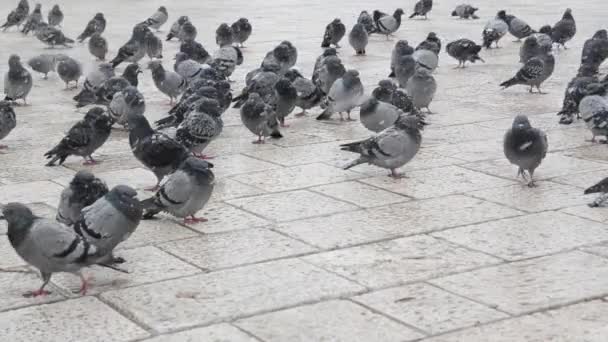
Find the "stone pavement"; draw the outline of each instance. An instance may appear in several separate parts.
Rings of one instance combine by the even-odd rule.
[[[518,71],[518,46],[509,35],[503,39],[501,49],[481,52],[486,62],[455,71],[456,62],[443,53],[435,76],[439,87],[419,155],[404,170],[409,178],[395,181],[375,167],[361,166],[345,172],[339,168],[354,156],[340,151],[338,144],[371,135],[359,123],[317,122],[311,117],[290,119],[285,138],[259,147],[250,143],[253,137],[242,127],[236,110],[226,112],[223,136],[210,145],[218,183],[212,202],[203,211],[209,222],[187,227],[167,216],[144,222],[119,252],[132,274],[124,274],[93,268],[86,273],[93,277],[91,293],[83,298],[70,293],[80,285],[76,276],[60,274],[53,277],[51,296],[26,300],[20,293],[40,285],[35,273],[14,272],[27,269],[2,236],[0,245],[0,341],[385,341],[605,341],[608,330],[608,210],[587,208],[592,198],[582,196],[583,189],[608,175],[608,147],[588,142],[590,135],[581,123],[560,127],[557,116],[566,82],[576,73],[583,41],[607,22],[608,6],[604,0],[534,2],[478,0],[480,21],[461,21],[448,16],[458,1],[438,1],[429,21],[407,20],[396,36],[417,44],[432,29],[446,42],[464,36],[478,41],[485,21],[503,7],[537,27],[557,21],[566,7],[572,7],[579,31],[569,50],[556,53],[557,69],[544,88],[548,95],[530,95],[523,86],[501,91],[497,85]],[[166,1],[172,21],[179,15],[188,14],[199,29],[199,40],[212,52],[214,32],[219,23],[247,15],[255,28],[245,53],[245,63],[234,76],[236,94],[241,89],[245,73],[259,64],[265,53],[283,39],[290,39],[299,49],[299,67],[309,76],[327,22],[340,16],[350,29],[360,10],[377,7],[376,1],[277,1]],[[44,168],[43,155],[84,111],[75,111],[71,98],[75,91],[65,91],[55,74],[45,81],[37,74],[28,107],[17,107],[18,127],[5,141],[11,148],[0,156],[0,203],[15,201],[30,203],[38,215],[53,216],[61,190],[81,167],[79,159],[69,159],[64,167]],[[65,32],[75,37],[97,10],[108,16],[107,36],[113,54],[128,37],[133,24],[155,11],[157,1],[97,1],[59,0],[66,13]],[[502,136],[516,114],[528,114],[533,125],[546,130],[551,151],[537,173],[539,188],[524,187],[502,154]],[[141,189],[155,180],[130,154],[126,133],[117,131],[97,155],[104,163],[89,168],[112,185],[124,183]],[[355,57],[345,39],[341,55],[348,67],[359,69],[368,91],[388,73],[389,56],[393,43],[376,36],[371,39],[367,57]],[[45,51],[37,40],[13,32],[0,35],[0,72],[4,74],[9,53],[19,52],[25,59]],[[148,72],[141,82],[150,118],[158,118],[169,109],[166,99],[158,93]],[[67,51],[90,68],[94,63],[83,44]],[[402,5],[409,15],[414,1],[383,1],[384,12]],[[165,42],[167,67],[179,44]],[[17,0],[3,0],[0,10],[3,17]],[[42,1],[44,14],[53,2]],[[0,234],[6,235],[6,223],[0,223]]]

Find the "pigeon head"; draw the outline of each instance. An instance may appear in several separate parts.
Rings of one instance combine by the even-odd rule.
[[[163,64],[162,66],[162,61],[157,60],[153,60],[148,63],[148,69],[152,70],[153,73],[159,71],[164,71]]]
[[[196,94],[197,94],[202,97],[205,97],[210,99],[214,99],[218,97],[218,93],[216,88],[211,86],[205,86],[198,89],[197,88]]]
[[[550,35],[551,35],[552,31],[552,29],[550,25],[544,25],[539,29],[539,33]]]
[[[339,18],[335,18],[332,22],[333,25],[341,24],[341,20]]]
[[[399,8],[397,9],[396,9],[393,16],[396,18],[401,18],[401,15],[402,17],[404,13],[403,9]]]
[[[352,27],[352,31],[356,33],[360,32],[362,33],[363,31],[367,32],[363,24],[357,23]]]
[[[394,90],[396,89],[396,85],[390,79],[387,79],[379,81],[378,85],[380,88]]]
[[[104,18],[104,14],[100,12],[98,13],[96,13],[94,17],[94,19],[99,20],[103,20]]]
[[[128,86],[121,91],[124,95],[125,101],[128,105],[133,106],[138,106],[143,104],[144,100],[143,96],[136,87],[132,86]]]
[[[10,55],[8,62],[9,66],[9,69],[20,68],[22,67],[20,58],[18,55],[12,54],[14,55]]]
[[[34,12],[39,13],[41,12],[41,4],[39,3],[38,2],[35,6]]]
[[[373,97],[372,97],[367,100],[361,104],[360,111],[361,115],[365,115],[365,113],[371,113],[375,112],[379,104],[379,100]]]
[[[430,32],[427,36],[427,40],[435,41],[439,40],[439,39],[436,34],[435,32]]]
[[[50,11],[57,13],[55,12],[59,12],[60,8],[59,9],[59,5],[55,4],[52,8],[52,10]]]
[[[137,197],[137,191],[126,185],[118,185],[111,189],[109,193],[105,195],[106,200],[116,209],[132,221],[139,222],[141,219],[143,212],[142,206]]]
[[[217,117],[221,116],[221,112],[219,104],[217,100],[210,98],[203,98],[198,105],[196,109],[199,112],[205,113],[212,116]]]
[[[2,207],[2,214],[0,218],[6,220],[8,224],[8,237],[12,246],[19,246],[27,236],[28,233],[35,219],[37,218],[29,208],[23,204],[19,203],[9,203]]]
[[[341,61],[338,57],[334,56],[329,56],[325,61],[325,65],[328,71],[332,74],[343,73],[344,71],[344,67]]]
[[[284,75],[284,77],[288,79],[290,82],[294,82],[296,79],[301,78],[303,77],[301,73],[297,69],[293,68],[290,68]]]
[[[185,23],[189,21],[189,17],[187,16],[180,16],[177,21],[179,25],[183,25]]]
[[[128,75],[135,76],[136,78],[138,74],[142,74],[143,72],[140,67],[137,63],[132,63],[128,65],[127,66],[123,72],[123,76]]]
[[[273,51],[273,54],[276,59],[280,62],[285,62],[289,61],[290,55],[290,49],[287,45],[283,44],[279,44]]]
[[[213,183],[215,177],[211,170],[214,166],[213,164],[200,159],[195,157],[188,157],[179,167],[180,170],[193,177],[194,177],[199,184],[209,184]]]
[[[297,93],[294,87],[289,79],[285,78],[281,78],[275,85],[274,87],[278,95],[285,96],[296,94],[297,97]]]
[[[168,14],[167,10],[165,6],[160,6],[158,9],[158,11],[164,13],[162,14],[168,15]]]
[[[355,70],[347,70],[342,77],[345,87],[349,88],[354,85],[361,82],[360,81],[359,76],[359,72]]]
[[[21,9],[28,8],[29,10],[29,5],[28,0],[20,0],[19,5],[18,3],[18,8]]]
[[[145,137],[150,135],[154,133],[154,132],[145,116],[141,115],[127,115],[128,124],[128,128],[131,133],[136,137]]]
[[[595,39],[608,40],[608,34],[607,30],[603,29],[599,30],[593,35],[594,40]]]
[[[91,182],[95,180],[95,176],[89,171],[85,170],[81,170],[76,173],[76,174],[70,183],[70,186],[76,188],[83,188],[83,185],[89,184]]]
[[[497,14],[497,18],[502,20],[505,21],[507,20],[507,15],[505,10],[500,10]]]
[[[323,53],[323,57],[336,56],[337,56],[337,50],[334,48],[326,48]]]
[[[409,42],[406,40],[399,40],[396,44],[396,48],[399,49],[403,50],[404,49],[409,48]]]
[[[289,49],[293,49],[294,48],[293,44],[289,41],[287,40],[285,40],[281,42],[280,45],[286,45]]]
[[[92,107],[85,115],[84,120],[87,121],[93,121],[100,117],[104,115],[105,111],[102,107]]]
[[[189,59],[188,55],[182,52],[178,52],[175,57],[176,64],[180,63],[181,62]]]
[[[216,33],[219,34],[223,35],[226,34],[231,34],[232,32],[232,30],[230,26],[226,23],[223,23],[217,28]]]
[[[531,128],[531,125],[526,115],[519,115],[517,116],[516,116],[513,122],[512,127],[514,130],[523,130]]]
[[[562,19],[568,19],[572,20],[574,19],[572,15],[572,10],[569,8],[567,8],[564,13]]]
[[[134,40],[143,41],[145,37],[147,32],[151,32],[150,31],[148,27],[145,23],[141,23],[134,26],[132,34]]]
[[[248,19],[243,17],[244,18],[241,18],[237,21],[242,24],[249,23]]]

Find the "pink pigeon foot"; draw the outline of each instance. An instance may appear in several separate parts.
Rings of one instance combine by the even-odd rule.
[[[30,298],[35,298],[39,296],[44,296],[52,294],[50,293],[52,292],[42,289],[38,289],[38,290],[27,292],[23,294],[23,297]]]
[[[185,218],[183,222],[185,223],[183,224],[194,224],[203,222],[207,222],[209,220],[205,218],[198,218],[194,216],[189,217],[191,218]]]

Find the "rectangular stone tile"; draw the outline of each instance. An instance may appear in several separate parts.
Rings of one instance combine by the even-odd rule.
[[[432,280],[430,282],[440,287],[464,296],[475,299],[504,311],[514,314],[519,314],[576,301],[606,293],[606,288],[608,284],[608,260],[602,257],[586,253],[576,251],[571,253],[560,254],[481,269]]]
[[[40,181],[53,180],[57,178],[73,176],[74,171],[62,166],[50,167],[44,166],[44,162],[39,165],[22,165],[18,167],[0,168],[0,182],[3,184],[11,184],[24,183],[36,181]]]
[[[433,235],[473,249],[482,251],[511,261],[549,254],[600,241],[608,241],[608,226],[603,224],[556,212],[543,212],[514,218],[510,218],[457,228],[435,233]]]
[[[404,178],[396,180],[385,176],[381,176],[372,178],[362,179],[361,182],[416,198],[430,198],[489,188],[494,188],[512,184],[513,182],[455,166],[444,167],[427,170],[414,171],[407,174],[408,178]]]
[[[255,152],[266,151],[271,155],[281,149],[270,143],[262,144],[252,144],[252,142],[258,138],[253,135],[249,136],[244,136],[240,138],[235,138],[229,139],[221,137],[213,141],[205,151],[205,152],[214,157],[247,152]]]
[[[278,169],[249,173],[235,176],[232,178],[244,184],[250,184],[267,191],[272,192],[295,190],[308,187],[345,181],[364,177],[362,175],[348,170],[343,170],[335,167],[320,163],[309,164]]]
[[[82,342],[109,341],[130,341],[134,339],[148,337],[148,333],[113,310],[97,299],[92,297],[86,297],[57,303],[36,306],[0,313],[0,340],[16,342],[46,341],[53,342],[77,341]],[[90,317],[94,313],[94,320]]]
[[[382,287],[401,284],[439,276],[443,274],[466,270],[480,266],[499,262],[499,260],[481,253],[470,251],[447,242],[427,236],[415,236],[404,238],[312,255],[303,259],[307,261],[370,287]]]
[[[483,124],[463,124],[465,125],[441,126],[430,126],[424,130],[423,137],[423,145],[452,144],[475,140],[480,140],[495,139],[504,135],[505,130],[500,130],[490,125],[489,127],[484,127]]]
[[[414,340],[425,336],[420,333],[376,313],[370,311],[352,302],[340,300],[334,300],[316,304],[303,306],[253,317],[236,322],[237,325],[265,341],[270,342],[288,341],[293,342],[318,341],[346,342],[389,341],[399,342]]]
[[[102,297],[156,330],[161,332],[230,319],[305,302],[356,293],[363,288],[328,272],[295,259],[290,259],[253,265],[236,269],[232,269],[132,288],[104,293]]]
[[[506,205],[523,211],[532,212],[536,212],[560,209],[566,207],[580,205],[590,201],[584,197],[581,189],[570,186],[554,183],[547,181],[537,182],[537,187],[531,188],[522,183],[504,187],[470,192],[469,195]]]
[[[581,206],[576,206],[563,209],[559,211],[569,214],[599,222],[608,223],[608,209],[604,208],[605,207],[599,208],[591,208],[587,205],[579,205]],[[593,198],[589,198],[589,203],[593,202]]]
[[[299,190],[288,192],[264,195],[226,201],[233,205],[271,220],[281,222],[317,216],[321,216],[344,211],[355,210],[356,206],[339,201],[308,191]]]
[[[55,208],[43,203],[31,203],[27,205],[33,212],[37,216],[48,218],[54,218],[57,212]],[[7,233],[7,224],[6,220],[0,220],[0,235]],[[8,203],[9,202],[1,202],[0,200],[0,205]],[[57,198],[57,202],[59,202],[59,198]],[[53,204],[57,206],[57,203]]]
[[[574,149],[567,150],[561,152],[561,154],[572,157],[589,160],[597,162],[608,162],[608,156],[606,156],[606,144],[596,143],[595,144]],[[585,136],[585,139],[591,139],[591,134],[587,130],[584,135],[580,137]]]
[[[364,304],[378,311],[389,315],[401,321],[432,334],[442,333],[451,330],[467,327],[494,320],[509,317],[508,315],[461,297],[452,294],[427,284],[421,283],[373,292],[352,298],[354,300]]]
[[[411,200],[411,198],[386,191],[369,185],[354,181],[353,181],[324,185],[312,188],[310,190],[321,193],[328,196],[363,207],[373,207],[409,201]]]
[[[56,206],[60,198],[60,195],[64,188],[55,183],[48,181],[37,181],[35,182],[7,185],[0,186],[0,203],[21,202],[26,204],[33,203],[43,203],[52,206]]]
[[[315,251],[315,249],[303,243],[267,229],[254,228],[240,231],[205,235],[205,236],[162,244],[160,248],[202,268],[210,270],[252,263]]]
[[[150,220],[142,220],[134,233],[125,241],[118,246],[118,249],[140,247],[148,245],[153,245],[166,242],[199,236],[199,234],[181,225],[165,216],[158,216],[158,218]]]
[[[171,334],[158,336],[144,341],[149,342],[199,342],[203,341],[218,342],[258,342],[260,341],[248,335],[237,328],[228,324],[223,323],[202,328],[198,328]]]
[[[152,172],[144,168],[139,167],[137,168],[95,173],[96,176],[105,181],[110,189],[117,185],[128,185],[133,188],[138,189],[143,189],[155,185],[157,181],[156,178]],[[57,183],[67,186],[72,179],[72,177],[68,177],[66,178],[61,178],[56,180]],[[149,195],[153,194],[151,191]]]
[[[218,202],[212,202],[205,206],[202,210],[197,213],[197,217],[203,217],[208,219],[208,221],[195,224],[189,224],[188,227],[205,234],[210,233],[233,231],[266,226],[271,225],[270,221],[224,203]]]
[[[210,201],[214,202],[227,200],[237,198],[258,195],[266,193],[267,192],[259,188],[230,179],[216,179],[215,184],[212,195]]]
[[[445,228],[475,223],[494,219],[519,215],[524,213],[485,201],[461,195],[455,195],[435,199],[416,201],[359,211],[342,213],[321,217],[289,222],[278,225],[278,229],[305,242],[327,249],[380,240],[386,238],[418,234]]]
[[[550,341],[563,342],[572,341],[601,342],[605,341],[608,330],[608,305],[603,301],[591,301],[544,312],[537,313],[478,327],[473,328],[425,340],[429,342],[447,342],[480,341],[505,342],[522,341],[541,342]]]
[[[219,178],[224,178],[236,175],[281,168],[281,166],[239,154],[232,155],[219,156],[210,161],[214,164],[213,173]]]
[[[99,163],[94,165],[82,165],[82,161],[68,161],[63,165],[67,168],[76,171],[83,169],[87,170],[95,174],[114,171],[127,170],[137,168],[141,168],[142,164],[133,156],[132,152],[128,151],[122,153],[109,155],[107,154],[95,154],[94,157]]]
[[[275,149],[268,151],[259,151],[245,152],[244,154],[252,157],[274,163],[280,164],[286,166],[291,166],[307,164],[318,162],[338,160],[346,160],[353,157],[353,153],[348,153],[340,150],[338,141],[326,143]]]
[[[478,140],[459,143],[448,143],[435,146],[431,146],[426,149],[429,152],[449,157],[471,162],[504,158],[502,140],[496,139],[482,140]]]
[[[587,172],[581,173],[577,173],[576,175],[570,174],[555,178],[551,179],[551,181],[557,183],[570,185],[575,186],[581,188],[581,192],[586,189],[598,183],[604,179],[608,174],[608,170],[598,170],[596,171]],[[589,195],[590,201],[592,200],[594,196],[598,196],[598,194],[592,194],[594,195]]]
[[[15,267],[26,266],[27,264],[16,252],[10,243],[8,238],[0,238],[0,269],[5,268],[11,268]]]
[[[40,296],[33,298],[29,298],[23,297],[23,294],[30,291],[36,290],[41,286],[42,282],[41,278],[34,271],[26,273],[22,272],[8,272],[0,271],[0,311],[8,310],[26,306],[37,305],[50,302],[62,300],[64,298],[51,283],[45,288],[52,293],[46,296]],[[28,268],[22,268],[21,271],[28,271]],[[0,335],[2,335],[2,331],[0,328]]]

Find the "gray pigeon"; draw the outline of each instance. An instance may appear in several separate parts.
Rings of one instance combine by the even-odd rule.
[[[551,33],[551,37],[554,43],[558,44],[558,49],[560,45],[567,49],[565,43],[569,41],[573,38],[576,33],[576,23],[572,15],[572,11],[569,7],[564,13],[561,20],[556,23],[553,27]]]
[[[327,96],[327,102],[324,111],[315,119],[320,120],[326,120],[330,119],[333,113],[338,113],[342,121],[343,119],[342,113],[347,112],[347,120],[352,120],[350,116],[351,110],[361,104],[364,91],[363,85],[359,77],[359,72],[355,70],[347,70],[341,78],[335,81],[331,87]]]
[[[213,57],[213,61],[211,65],[213,68],[221,72],[222,75],[228,79],[232,74],[236,68],[236,66],[243,63],[243,56],[239,48],[230,45],[226,45],[214,53]]]
[[[346,165],[343,169],[349,169],[357,165],[366,163],[390,170],[389,176],[395,178],[400,178],[404,176],[395,170],[411,161],[418,152],[422,141],[421,131],[426,123],[420,118],[414,115],[401,115],[394,124],[394,125],[365,140],[340,145],[342,150],[360,154],[359,158]]]
[[[413,76],[408,81],[406,88],[407,94],[411,97],[415,109],[420,110],[425,107],[428,113],[432,115],[429,106],[433,99],[437,89],[437,85],[435,80],[431,73],[431,71],[424,67],[418,66]]]
[[[164,6],[160,6],[156,12],[146,20],[144,22],[147,26],[158,31],[162,25],[163,25],[167,22],[168,18],[168,14],[167,10]]]
[[[214,99],[206,98],[202,98],[194,104],[194,110],[188,114],[178,126],[175,135],[175,140],[187,148],[195,156],[202,159],[209,158],[202,153],[207,146],[216,138],[220,135],[223,129],[223,122],[221,118],[222,113],[219,107],[219,103]]]
[[[158,129],[164,129],[172,127],[178,127],[183,121],[187,117],[205,100],[213,100],[217,101],[219,98],[219,91],[213,86],[209,85],[205,86],[196,87],[196,90],[190,94],[184,93],[179,101],[168,113],[168,115],[155,122]],[[221,111],[224,108],[220,108]]]
[[[274,66],[278,66],[278,74],[283,75],[293,66],[291,62],[291,51],[289,46],[285,44],[280,44],[273,49],[273,50],[268,52],[265,57],[261,65],[262,68]]]
[[[608,101],[605,97],[606,93],[606,88],[608,85],[604,85],[596,94],[587,96],[582,99],[579,105],[579,111],[588,128],[592,134],[591,142],[595,142],[595,136],[603,136],[608,138]],[[608,143],[605,139],[602,143]]]
[[[247,18],[241,18],[235,22],[231,26],[233,37],[234,43],[236,43],[237,47],[244,48],[243,43],[248,40],[252,32],[252,26],[249,22]]]
[[[438,54],[437,54],[430,50],[425,49],[416,50],[412,55],[412,56],[418,65],[421,65],[428,69],[432,72],[438,67]]]
[[[49,12],[48,15],[48,24],[51,26],[60,26],[63,21],[64,17],[64,15],[62,11],[59,6],[59,5],[55,4]]]
[[[581,101],[588,95],[595,95],[603,92],[606,86],[598,81],[597,77],[594,76],[595,72],[594,68],[589,69],[584,68],[570,81],[566,87],[562,108],[557,114],[560,118],[560,124],[572,124],[575,115],[580,118],[579,106]]]
[[[31,32],[35,33],[38,29],[39,25],[43,22],[43,19],[41,11],[41,4],[37,3],[34,10],[28,17],[21,31],[22,33],[26,35],[30,32]]]
[[[136,87],[130,86],[125,88],[121,92],[114,94],[114,95],[108,107],[109,114],[113,121],[114,122],[125,127],[127,127],[129,121],[129,117],[136,116],[143,116],[146,108],[145,104],[145,100],[141,92]]]
[[[349,44],[352,46],[356,53],[356,55],[366,55],[366,49],[368,42],[368,34],[365,28],[362,24],[355,24],[349,34]]]
[[[545,53],[543,51],[548,51],[552,49],[553,42],[548,34],[542,33],[534,33],[526,38],[523,43],[520,49],[520,62],[523,63],[527,62],[531,58]]]
[[[593,202],[587,205],[592,208],[601,207],[605,205],[606,200],[608,200],[608,178],[604,178],[603,180],[596,184],[588,188],[584,192],[584,194],[601,193],[601,195]]]
[[[398,40],[395,46],[392,51],[391,56],[391,74],[387,77],[395,77],[394,69],[397,62],[402,56],[411,55],[414,53],[414,48],[410,46],[407,40]]]
[[[283,45],[287,47],[289,59],[288,57],[288,63],[289,67],[288,68],[294,67],[296,65],[298,57],[298,52],[296,47],[289,41],[285,40],[280,43],[280,45]]]
[[[401,88],[406,88],[408,82],[410,78],[414,75],[416,68],[416,61],[412,55],[405,55],[400,57],[399,57],[394,68],[395,76],[397,82]],[[427,50],[423,50],[431,54],[433,53]]]
[[[10,102],[6,101],[0,101],[0,140],[4,139],[16,126],[17,122],[16,121],[16,116],[13,108]],[[0,145],[0,150],[8,148],[8,145]]]
[[[161,61],[150,61],[148,67],[152,72],[152,77],[157,88],[159,90],[166,95],[170,97],[170,104],[174,104],[172,102],[182,94],[186,87],[186,80],[182,76],[175,72],[165,70],[163,66]]]
[[[146,52],[147,56],[151,59],[162,59],[163,57],[162,53],[163,49],[162,41],[155,34],[150,31],[145,33],[144,42],[146,48]]]
[[[415,50],[429,50],[436,54],[437,55],[439,55],[442,46],[441,41],[435,32],[429,32],[425,40],[420,43],[416,48]]]
[[[323,48],[327,48],[333,45],[337,48],[340,48],[339,42],[344,36],[346,32],[345,26],[338,17],[326,26],[326,28],[321,46]]]
[[[65,136],[55,147],[44,154],[45,157],[50,160],[45,166],[54,166],[57,160],[61,166],[69,155],[82,156],[84,160],[84,165],[92,165],[97,164],[97,160],[93,159],[92,154],[106,142],[109,137],[111,132],[112,122],[108,116],[104,114],[104,109],[100,107],[94,107],[88,111],[83,119],[75,123]]]
[[[79,293],[85,295],[88,287],[88,282],[81,272],[82,268],[95,263],[97,249],[72,230],[57,221],[41,218],[37,216],[26,206],[20,203],[10,203],[2,207],[2,218],[8,222],[8,238],[11,245],[22,259],[40,271],[43,282],[39,289],[25,293],[23,297],[31,297],[44,296],[51,293],[44,289],[49,282],[53,273],[66,272],[79,275],[82,282]]]
[[[81,213],[82,209],[92,204],[109,192],[107,185],[100,179],[96,177],[90,172],[86,170],[78,171],[70,183],[62,192],[58,206],[58,212],[56,216],[56,220],[66,225],[70,226],[77,222],[81,217]]]
[[[189,21],[189,17],[185,16],[180,16],[177,21],[175,21],[172,25],[168,34],[165,41],[169,41],[173,39],[178,37],[180,31],[183,24]]]
[[[137,64],[133,63],[128,65],[121,76],[114,76],[105,81],[94,93],[86,93],[86,96],[81,96],[76,106],[78,108],[91,104],[95,104],[108,106],[111,102],[115,94],[130,86],[138,87],[138,75],[142,72]]]
[[[480,50],[481,52],[482,47],[471,40],[464,38],[448,43],[446,46],[446,50],[449,55],[454,58],[458,60],[459,64],[458,67],[464,68],[467,61],[474,63],[478,60],[485,62],[479,55]]]
[[[372,91],[372,97],[378,100],[386,103],[391,104],[399,109],[405,113],[411,113],[415,111],[413,105],[411,98],[401,89],[397,89],[397,86],[389,79],[385,79],[387,80],[382,80],[378,83],[378,87]]]
[[[14,54],[9,57],[8,63],[9,65],[9,71],[5,74],[4,83],[4,87],[5,101],[10,101],[15,102],[20,99],[24,100],[24,104],[27,104],[26,99],[33,86],[32,74],[22,66],[19,56]]]
[[[134,28],[131,37],[128,42],[123,45],[119,50],[115,58],[111,62],[113,69],[123,62],[129,62],[136,63],[144,57],[147,51],[147,48],[145,42],[146,33],[150,30],[145,24],[137,24]]]
[[[455,10],[451,13],[451,16],[457,16],[461,19],[479,19],[479,17],[474,13],[479,9],[467,4],[463,4],[456,6]]]
[[[201,43],[197,42],[194,40],[186,40],[181,43],[180,48],[180,52],[186,54],[187,58],[201,64],[210,63],[212,59],[210,55]]]
[[[189,21],[185,21],[181,26],[177,37],[180,41],[191,40],[195,40],[197,36],[197,30],[193,23]]]
[[[555,66],[555,59],[550,50],[544,53],[531,58],[526,62],[522,68],[518,71],[514,77],[500,84],[500,86],[504,89],[518,84],[530,86],[529,92],[532,93],[535,86],[540,94],[542,94],[540,87],[542,83],[548,79],[553,73]]]
[[[90,20],[84,30],[77,38],[78,42],[82,42],[96,33],[102,34],[105,30],[106,24],[106,20],[103,13],[96,13],[93,19]]]
[[[220,48],[225,46],[230,45],[233,43],[233,34],[232,29],[227,23],[223,23],[217,28],[216,33],[216,42]]]
[[[297,91],[288,78],[281,78],[274,86],[274,94],[268,102],[268,104],[279,122],[281,127],[290,127],[285,124],[285,119],[295,108],[298,96]]]
[[[409,18],[411,19],[417,16],[424,16],[425,19],[428,19],[427,14],[432,10],[433,4],[433,0],[419,0],[415,5],[415,7],[413,13],[411,14]]]
[[[272,135],[276,138],[282,137],[277,128],[278,124],[276,116],[264,102],[258,93],[251,93],[240,109],[240,114],[241,120],[247,129],[258,137],[257,141],[253,141],[254,144],[261,144],[265,143],[265,138]]]
[[[142,202],[145,209],[145,213],[144,218],[150,218],[162,211],[167,212],[176,217],[183,218],[185,224],[193,224],[208,221],[204,218],[196,217],[195,214],[204,207],[211,197],[215,184],[215,177],[211,169],[214,165],[208,162],[192,157],[188,157],[179,167],[174,173],[170,175],[159,191],[153,197]]]
[[[505,20],[506,20],[506,14],[504,10],[500,10],[495,18],[489,20],[486,24],[482,33],[483,43],[482,45],[489,50],[494,42],[496,48],[499,48],[498,43],[501,38],[508,32],[508,25]]]
[[[324,60],[323,64],[318,73],[317,78],[315,83],[320,90],[325,94],[328,94],[333,84],[345,74],[346,70],[340,59],[336,56],[329,56]]]
[[[248,100],[250,94],[255,93],[262,98],[266,98],[274,93],[274,85],[279,81],[280,77],[277,73],[270,71],[262,71],[251,78],[249,84],[242,90],[241,94],[233,99],[234,104],[233,108],[241,108],[244,103]]]
[[[372,17],[369,13],[370,12],[363,10],[360,14],[357,20],[357,24],[361,24],[369,35],[376,32],[376,28]]]
[[[67,90],[70,82],[75,82],[74,88],[78,88],[78,81],[82,73],[82,67],[80,63],[76,60],[68,56],[58,57],[57,67],[57,73],[66,85]]]
[[[90,38],[88,45],[88,49],[90,53],[100,61],[105,61],[106,55],[108,51],[108,44],[106,39],[102,37],[100,33],[94,33]]]
[[[316,84],[320,70],[325,64],[326,59],[331,56],[337,57],[337,50],[334,48],[326,48],[320,56],[318,56],[316,60],[313,68],[311,80]]]
[[[188,58],[188,56],[184,53],[178,52],[175,57],[174,71],[184,78],[187,82],[191,82],[199,76],[203,69],[203,65]]]
[[[526,22],[519,18],[513,15],[506,15],[506,22],[508,26],[508,30],[510,34],[517,38],[518,43],[520,40],[529,36],[536,32]]]
[[[72,99],[78,103],[93,103],[95,94],[101,85],[107,80],[114,76],[114,71],[112,67],[109,63],[102,63],[98,65],[96,70],[94,70],[87,75],[83,85],[83,90]]]
[[[66,48],[71,48],[72,46],[67,44],[74,44],[74,40],[65,36],[63,32],[55,27],[52,27],[45,23],[41,23],[38,27],[36,34],[36,38],[43,43],[47,45],[51,48],[55,48],[57,46],[62,46]]]
[[[7,16],[6,22],[1,26],[3,32],[13,26],[17,26],[18,27],[25,21],[29,14],[29,8],[30,10],[29,4],[27,0],[20,0],[16,9],[12,10]]]
[[[605,29],[601,29],[596,32],[591,39],[588,39],[584,44],[582,52],[581,61],[581,65],[584,65],[589,68],[593,68],[598,73],[600,65],[608,58],[608,33]]]
[[[286,78],[290,80],[297,93],[296,106],[301,108],[302,112],[294,115],[297,117],[305,115],[307,110],[319,105],[322,99],[323,95],[322,91],[314,85],[313,81],[306,78],[297,70],[292,68],[285,75]]]
[[[377,10],[373,12],[373,18],[376,25],[377,32],[381,34],[386,35],[386,39],[389,40],[389,35],[390,35],[398,30],[401,24],[402,17],[404,13],[402,9],[398,7],[392,16],[387,15]]]
[[[98,262],[106,264],[124,263],[125,259],[113,257],[113,251],[118,245],[126,240],[134,233],[140,222],[143,214],[143,208],[140,202],[137,198],[137,192],[131,187],[124,185],[118,185],[113,188],[106,194],[91,205],[82,209],[82,218],[73,225],[73,230],[97,249]]]
[[[362,103],[360,110],[360,120],[364,127],[369,130],[377,133],[393,125],[401,115],[405,114],[396,107],[388,103],[380,101],[373,97]]]
[[[43,54],[30,58],[27,63],[34,71],[44,74],[44,79],[48,79],[48,73],[55,71],[56,65],[56,56],[51,54]]]
[[[535,171],[540,165],[542,161],[546,156],[548,148],[548,142],[546,134],[542,131],[532,127],[528,119],[525,115],[518,115],[514,120],[512,127],[506,133],[504,139],[504,151],[505,155],[511,164],[518,166],[518,175],[528,182],[527,186],[532,187],[536,186],[533,179],[533,175]],[[529,175],[529,180],[527,180],[526,170]]]

